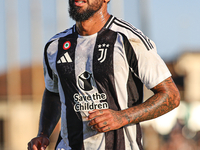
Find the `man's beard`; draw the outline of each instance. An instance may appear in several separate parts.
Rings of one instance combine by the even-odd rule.
[[[103,4],[103,1],[100,0],[101,1],[99,4],[99,0],[98,0],[94,4],[88,5],[87,9],[85,10],[81,10],[81,8],[74,5],[74,0],[69,0],[69,14],[72,19],[76,21],[81,21],[79,22],[87,20],[91,17],[99,10],[100,10]]]

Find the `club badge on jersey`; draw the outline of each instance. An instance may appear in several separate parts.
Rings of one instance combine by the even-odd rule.
[[[60,58],[57,62],[57,64],[65,63],[69,63],[73,61],[72,60],[68,52],[64,53],[64,55],[60,57]],[[64,42],[63,46],[63,50],[67,50],[70,49],[71,45],[71,42],[69,41],[65,41],[67,42]]]
[[[101,63],[105,61],[107,53],[107,50],[109,46],[109,44],[99,44],[98,47],[98,49],[101,53],[100,58],[98,58],[98,61]]]
[[[71,42],[70,41],[66,41],[63,45],[63,49],[66,50],[68,50],[71,46]]]

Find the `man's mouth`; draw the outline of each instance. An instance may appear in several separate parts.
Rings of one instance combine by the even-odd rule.
[[[77,3],[84,3],[84,1],[74,1]]]
[[[77,6],[81,6],[87,2],[84,0],[75,0],[75,5]]]

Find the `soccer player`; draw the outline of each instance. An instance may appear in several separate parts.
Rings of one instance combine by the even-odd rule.
[[[128,23],[111,15],[107,11],[107,7],[109,0],[69,0],[69,16],[77,22],[74,26],[56,35],[46,44],[44,52],[44,67],[45,87],[40,117],[38,135],[28,143],[28,150],[44,150],[49,144],[49,137],[61,116],[61,130],[55,150],[142,150],[140,122],[156,118],[170,111],[178,106],[180,101],[180,97],[179,92],[172,79],[169,71],[162,59],[158,56],[155,44],[140,31]],[[143,102],[143,84],[154,92],[153,96]]]

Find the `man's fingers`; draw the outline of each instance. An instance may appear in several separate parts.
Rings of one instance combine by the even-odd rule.
[[[41,150],[45,150],[47,146],[48,146],[50,141],[49,140],[48,138],[43,138],[41,145]]]
[[[102,116],[96,116],[95,118],[91,119],[90,120],[89,124],[87,125],[92,126],[97,124],[100,128],[101,125],[101,127],[106,125],[104,124],[108,124],[109,120],[108,121],[109,117],[110,116],[104,115],[100,115]]]
[[[31,150],[38,150],[38,148],[35,144],[33,145]]]
[[[111,129],[107,127],[109,126],[111,120],[113,119],[109,119],[110,117],[110,115],[106,113],[103,115],[97,116],[93,119],[90,121],[88,125],[92,127],[91,128],[94,130],[97,130],[99,132],[105,132]]]
[[[49,145],[50,141],[47,137],[44,137],[42,140],[41,146],[41,150],[45,150],[48,145]]]
[[[46,148],[46,146],[41,146],[40,150],[45,150]]]
[[[106,109],[102,109],[104,110],[95,110],[89,111],[89,112],[88,120],[91,120],[95,118],[103,115],[107,113],[108,110]]]
[[[31,140],[28,144],[28,150],[38,150],[39,143],[37,142],[39,141]]]
[[[26,149],[31,150],[45,150],[47,146],[48,146],[50,142],[48,138],[46,137],[35,137],[37,138],[33,138],[28,144],[28,148]]]
[[[103,122],[98,123],[93,126],[96,130],[97,129],[99,128],[100,129],[104,127],[108,126],[108,125],[107,121],[103,121]]]
[[[95,130],[99,132],[107,132],[111,130],[110,126],[108,125],[103,125],[102,127],[97,125],[95,125],[91,127],[94,131]]]
[[[108,119],[107,121],[108,117],[104,116],[100,116],[102,117],[97,117],[94,119],[90,121],[88,125],[90,126],[97,125],[97,127],[100,127],[98,128],[103,127],[107,125],[108,125],[109,121]]]
[[[109,109],[104,109],[102,110],[96,110],[89,112],[90,116],[89,114],[88,119],[90,121],[88,125],[92,127],[91,128],[98,131],[99,132],[106,132],[108,131],[117,129],[123,126],[123,121],[124,121],[122,117],[120,112]]]

